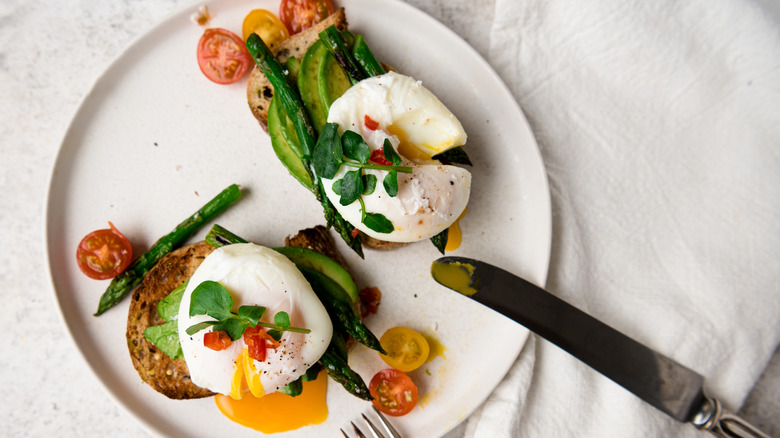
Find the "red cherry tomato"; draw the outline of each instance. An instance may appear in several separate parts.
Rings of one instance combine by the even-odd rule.
[[[217,351],[221,351],[226,349],[232,344],[232,340],[226,331],[214,331],[204,334],[204,346],[213,350]]]
[[[374,131],[374,130],[378,129],[380,123],[372,119],[369,115],[365,115],[364,118],[364,123],[367,129]]]
[[[380,303],[382,294],[379,288],[375,287],[367,287],[359,291],[359,298],[362,304],[362,309],[361,316],[364,318],[371,314],[376,314]]]
[[[383,147],[372,151],[369,160],[377,164],[384,165],[391,165],[392,163],[385,158],[384,155],[384,151]]]
[[[418,397],[418,391],[416,386],[406,374],[393,368],[389,368],[378,372],[371,380],[369,386],[369,391],[373,398],[372,403],[377,409],[386,414],[392,416],[402,416],[407,414],[414,408],[417,403]]]
[[[221,84],[229,84],[237,82],[245,75],[253,61],[242,40],[235,34],[225,29],[219,28],[210,28],[205,30],[198,44],[197,53],[198,65],[205,76],[213,82]]]
[[[78,265],[82,272],[91,278],[101,280],[115,277],[124,271],[130,264],[132,260],[132,246],[127,238],[115,228],[113,224],[109,222],[110,228],[93,231],[84,237],[79,244],[76,253]]]
[[[247,347],[249,356],[254,359],[260,361],[265,361],[268,347],[272,349],[279,347],[281,344],[275,340],[262,327],[258,326],[256,327],[250,327],[246,329],[243,335],[243,339]]]
[[[289,31],[290,35],[295,34],[316,24],[333,13],[334,9],[330,0],[282,0],[280,7],[279,17]]]

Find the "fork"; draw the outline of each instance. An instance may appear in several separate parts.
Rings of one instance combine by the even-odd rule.
[[[395,429],[387,420],[376,408],[376,407],[371,406],[379,419],[379,421],[389,435],[387,435],[387,438],[402,438],[400,434]],[[365,414],[361,414],[361,415],[367,424],[374,438],[386,438],[374,424],[369,419]],[[366,438],[366,435],[356,426],[354,422],[350,421],[353,429],[358,438]],[[345,438],[349,438],[346,432],[342,429],[339,429]]]

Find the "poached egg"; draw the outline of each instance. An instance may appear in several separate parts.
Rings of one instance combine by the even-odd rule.
[[[239,400],[249,392],[257,398],[271,393],[297,379],[322,356],[331,340],[333,328],[327,312],[309,284],[292,261],[273,250],[253,243],[228,245],[217,249],[207,256],[189,280],[180,304],[178,329],[182,351],[194,384]],[[204,337],[211,327],[190,335],[185,332],[189,326],[214,319],[206,315],[189,316],[192,293],[197,286],[208,280],[218,282],[229,291],[233,299],[234,312],[242,305],[258,305],[268,308],[260,321],[273,323],[274,314],[284,311],[288,313],[292,326],[310,329],[310,334],[283,331],[279,347],[267,350],[266,360],[261,362],[250,357],[243,339],[235,340],[226,350],[216,351],[204,346]]]
[[[378,182],[372,195],[362,195],[366,212],[382,214],[393,223],[394,230],[388,234],[375,232],[361,222],[361,207],[359,201],[343,207],[339,202],[340,196],[335,193],[332,186],[335,181],[342,178],[349,168],[343,165],[332,180],[322,179],[326,195],[344,218],[365,234],[380,240],[395,242],[413,242],[433,237],[448,228],[460,217],[467,205],[470,193],[471,175],[466,169],[442,164],[431,157],[464,144],[467,136],[460,122],[433,93],[413,78],[393,72],[363,80],[350,88],[330,106],[327,122],[338,124],[340,135],[349,130],[359,133],[372,151],[382,149],[386,138],[402,159],[401,165],[413,167],[413,173],[398,173],[398,195],[391,198],[381,183],[388,171],[364,169],[364,174],[375,174]]]

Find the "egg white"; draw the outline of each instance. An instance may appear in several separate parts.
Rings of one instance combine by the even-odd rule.
[[[460,216],[466,207],[470,195],[471,175],[468,170],[455,166],[443,165],[430,157],[466,143],[466,134],[458,120],[435,95],[411,77],[391,72],[366,79],[353,86],[330,106],[327,122],[338,124],[340,133],[350,130],[359,133],[372,151],[382,148],[386,138],[402,158],[402,165],[413,167],[413,174],[398,173],[399,190],[396,197],[391,197],[381,184],[388,171],[378,170],[364,170],[364,174],[375,174],[378,182],[373,194],[363,196],[366,212],[382,214],[393,223],[395,230],[388,234],[375,232],[363,224],[360,202],[344,206],[339,203],[340,196],[333,191],[333,183],[351,169],[343,165],[332,180],[322,179],[326,195],[343,217],[362,232],[377,239],[393,242],[413,242],[433,237],[451,226]],[[374,130],[366,126],[366,115],[380,126]]]
[[[237,361],[246,346],[242,339],[235,341],[224,351],[214,351],[204,346],[203,339],[209,328],[190,336],[186,334],[186,329],[194,324],[214,319],[206,315],[188,316],[193,289],[203,282],[209,280],[218,282],[228,290],[233,298],[233,312],[243,305],[258,305],[268,308],[261,321],[272,322],[276,313],[283,311],[289,314],[292,325],[312,330],[307,334],[288,332],[283,333],[280,347],[267,350],[267,359],[263,362],[253,360],[266,394],[274,392],[301,376],[325,351],[332,337],[332,324],[324,307],[294,263],[274,250],[251,243],[225,246],[217,249],[207,256],[190,279],[182,298],[179,310],[178,328],[182,349],[193,383],[217,393],[229,395]]]

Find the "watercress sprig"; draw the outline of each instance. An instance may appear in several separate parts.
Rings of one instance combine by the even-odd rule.
[[[355,169],[346,172],[343,177],[333,182],[333,191],[340,196],[339,203],[345,206],[357,201],[361,203],[361,222],[374,231],[386,234],[392,232],[394,228],[391,222],[382,214],[366,212],[362,197],[374,192],[378,178],[372,174],[365,174],[364,169],[383,170],[388,171],[383,180],[383,187],[390,197],[395,197],[398,193],[397,172],[412,173],[412,167],[399,165],[403,162],[390,143],[389,139],[385,139],[383,146],[383,154],[389,165],[369,163],[371,152],[367,144],[359,134],[353,131],[345,131],[343,135],[338,135],[338,123],[327,123],[321,132],[312,154],[312,164],[318,176],[322,178],[333,179],[343,165]]]
[[[219,283],[214,281],[204,281],[195,288],[192,293],[189,312],[190,316],[205,315],[213,317],[215,321],[206,321],[195,324],[187,328],[186,333],[192,335],[209,327],[213,327],[213,331],[226,331],[233,341],[238,340],[248,327],[260,326],[272,329],[267,332],[278,342],[281,337],[283,331],[302,333],[310,333],[309,329],[291,326],[289,316],[286,312],[279,312],[274,315],[274,324],[259,321],[268,308],[262,306],[250,305],[240,306],[237,313],[232,311],[233,303],[232,297],[227,289]]]

